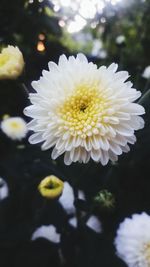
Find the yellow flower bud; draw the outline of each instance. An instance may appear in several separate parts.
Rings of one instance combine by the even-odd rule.
[[[18,47],[13,47],[15,46],[8,45],[8,47],[2,49],[1,53],[0,54],[0,80],[7,79],[15,79],[20,76],[23,70],[24,66],[24,61],[23,56],[21,52]]]
[[[53,175],[51,175],[46,177],[40,182],[40,183],[38,187],[38,189],[41,195],[46,198],[51,199],[52,199],[56,198],[60,196],[63,190],[64,185],[63,181],[60,180],[60,179]]]
[[[9,118],[11,116],[8,114],[4,114],[2,118],[4,120]]]

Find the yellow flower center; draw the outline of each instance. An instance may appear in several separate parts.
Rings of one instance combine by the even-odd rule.
[[[9,58],[9,56],[5,54],[0,54],[0,67],[4,66],[7,62]]]
[[[11,122],[11,127],[15,129],[19,129],[21,125],[18,123],[14,121],[15,122]]]
[[[49,175],[51,176],[48,176],[42,180],[38,187],[38,189],[41,195],[46,198],[51,199],[53,199],[60,196],[63,190],[63,183],[60,179],[53,175]]]
[[[89,134],[89,137],[93,133],[97,134],[98,132],[99,122],[104,123],[103,120],[103,116],[108,106],[108,102],[104,96],[101,93],[97,85],[90,87],[87,85],[82,85],[77,88],[74,94],[68,97],[58,111],[61,119],[63,119],[64,125],[64,129],[69,130],[72,136],[80,136],[85,139]]]

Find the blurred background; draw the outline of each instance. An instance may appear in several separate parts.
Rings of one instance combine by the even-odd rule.
[[[79,51],[85,53],[88,57],[99,65],[104,64],[109,64],[113,61],[119,63],[120,69],[127,69],[130,73],[134,81],[134,85],[139,87],[143,85],[141,75],[144,69],[149,63],[150,52],[149,48],[150,44],[149,28],[150,22],[149,12],[150,4],[150,0],[58,0],[31,0],[27,1],[23,0],[13,0],[8,3],[4,0],[0,0],[0,42],[1,48],[8,44],[17,45],[23,52],[26,64],[26,72],[28,80],[38,79],[42,69],[47,67],[47,61],[52,60],[57,61],[59,56],[63,53],[68,54],[75,54]]]
[[[133,213],[143,211],[150,211],[149,189],[150,185],[148,174],[150,170],[150,155],[149,138],[150,130],[149,123],[150,110],[148,102],[146,102],[147,111],[145,132],[139,132],[137,143],[128,155],[123,155],[116,166],[103,167],[95,165],[89,170],[77,163],[69,167],[65,167],[61,158],[55,162],[50,159],[50,151],[41,152],[40,147],[29,145],[27,139],[21,142],[13,142],[0,131],[0,176],[7,181],[9,188],[9,196],[4,200],[0,200],[0,267],[36,266],[43,267],[52,266],[79,267],[83,266],[90,267],[121,267],[126,266],[115,254],[113,242],[118,224],[125,217]],[[32,91],[31,81],[38,80],[43,69],[47,69],[48,61],[58,62],[58,58],[63,53],[68,56],[83,52],[87,56],[89,61],[93,61],[98,65],[108,65],[114,62],[119,63],[119,70],[127,70],[131,76],[130,79],[133,83],[135,88],[144,93],[150,88],[150,70],[145,76],[144,71],[150,64],[150,0],[10,0],[0,0],[0,50],[10,44],[19,47],[23,54],[25,62],[25,69],[23,75],[16,81],[0,81],[0,120],[6,114],[13,116],[21,116],[27,120],[23,114],[24,107],[28,105],[28,91]],[[57,202],[47,202],[37,193],[37,187],[40,181],[48,174],[54,174],[70,182],[72,186],[83,190],[87,199],[86,203],[79,201],[76,205],[84,212],[97,214],[103,224],[103,231],[101,235],[97,235],[82,224],[77,231],[68,225],[68,215],[62,210]],[[52,222],[56,224],[59,231],[62,235],[61,247],[42,238],[31,243],[31,236],[34,230],[41,225],[48,225]],[[116,205],[114,210],[100,209],[93,205],[93,199],[101,189],[107,189],[115,195]]]

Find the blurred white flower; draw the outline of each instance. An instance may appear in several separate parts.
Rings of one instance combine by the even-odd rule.
[[[101,233],[102,231],[102,227],[101,223],[97,217],[93,215],[91,216],[90,216],[86,223],[87,226],[97,233]]]
[[[132,102],[136,100],[141,96],[140,92],[133,88],[131,82],[125,82],[129,77],[128,72],[124,71],[116,72],[118,65],[113,63],[107,69],[104,65],[99,68],[92,62],[88,63],[87,58],[82,54],[78,54],[76,58],[72,56],[67,59],[65,55],[60,56],[58,66],[53,62],[49,62],[49,67],[50,71],[43,71],[43,77],[38,81],[33,82],[32,85],[37,92],[29,95],[32,105],[26,108],[24,113],[34,119],[27,125],[29,129],[36,133],[30,136],[29,141],[32,145],[43,141],[42,149],[46,150],[53,147],[52,156],[54,160],[65,152],[64,160],[65,164],[69,165],[73,162],[80,162],[87,163],[91,157],[95,162],[101,162],[102,165],[106,165],[109,160],[116,161],[121,154],[130,150],[128,144],[135,144],[136,138],[133,132],[144,127],[144,120],[139,116],[145,113],[144,108],[140,105]]]
[[[97,39],[93,40],[93,47],[91,53],[91,55],[97,57],[99,55],[101,48],[102,50],[103,45],[101,40],[100,39]]]
[[[15,79],[19,76],[20,76],[23,70],[24,66],[24,61],[23,56],[21,52],[18,47],[13,47],[15,46],[8,45],[8,47],[2,49],[1,53],[0,54],[0,79]]]
[[[150,265],[150,216],[144,212],[141,214],[136,214],[132,215],[132,218],[126,218],[120,225],[117,231],[117,235],[115,239],[115,244],[117,252],[118,257],[119,257],[126,262],[126,264],[130,267],[149,267]]]
[[[116,37],[116,42],[119,46],[120,45],[125,42],[125,36],[124,35],[120,35]]]
[[[59,201],[59,202],[68,214],[72,214],[75,213],[74,198],[74,193],[72,188],[69,184],[68,182],[64,182],[64,188],[61,196],[58,201]]]
[[[54,243],[59,243],[60,241],[61,236],[58,232],[57,234],[56,227],[53,225],[43,225],[41,226],[35,230],[33,234],[32,235],[31,240],[33,241],[39,238],[44,238]]]
[[[9,193],[8,185],[7,185],[6,181],[2,178],[0,176],[0,201],[8,197]]]
[[[98,57],[102,59],[108,58],[107,57],[108,55],[106,50],[102,49],[103,50],[100,50]]]
[[[28,131],[26,122],[20,117],[11,117],[4,119],[1,123],[1,129],[7,136],[13,140],[20,140],[26,137],[27,131]]]
[[[147,66],[144,70],[142,76],[146,79],[150,79],[150,66]]]
[[[89,42],[93,40],[92,34],[90,33],[82,32],[78,32],[73,35],[73,39],[77,42],[81,43],[82,44],[87,44],[85,43]]]

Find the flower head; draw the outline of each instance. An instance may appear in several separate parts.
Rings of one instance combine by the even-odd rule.
[[[53,175],[52,175],[45,177],[40,183],[38,187],[38,189],[41,195],[46,198],[51,199],[53,199],[60,196],[63,190],[63,183],[60,179]]]
[[[123,44],[125,41],[125,36],[124,35],[120,35],[116,37],[116,43],[119,45]]]
[[[2,49],[2,51],[0,54],[0,78],[1,80],[6,79],[15,79],[20,76],[23,70],[24,66],[24,61],[23,56],[21,52],[18,47],[13,47],[15,46],[8,45],[8,47]]]
[[[8,117],[2,121],[1,126],[2,131],[10,138],[13,140],[19,140],[23,139],[26,135],[28,130],[27,131],[27,126],[25,120],[20,117]]]
[[[54,146],[51,158],[55,159],[65,152],[64,160],[65,164],[69,165],[73,162],[80,162],[87,163],[91,157],[95,162],[100,162],[105,166],[108,162],[110,158],[114,162],[122,152],[126,152],[130,150],[128,144],[135,144],[136,138],[133,131],[143,128],[144,122],[142,118],[138,116],[144,114],[144,108],[138,104],[132,102],[139,98],[141,93],[132,88],[132,82],[125,82],[128,77],[128,73],[124,71],[116,72],[117,68],[117,64],[112,64],[107,68],[103,66],[99,68],[93,63],[88,63],[87,58],[82,54],[78,54],[76,58],[72,56],[67,59],[63,54],[60,58],[57,66],[54,62],[49,62],[49,71],[43,71],[43,77],[38,81],[33,82],[32,85],[37,92],[30,94],[30,98],[32,105],[25,109],[25,114],[33,118],[27,127],[35,132],[29,139],[30,143],[35,144],[40,142],[44,142],[41,149],[45,150]]]
[[[127,218],[120,224],[115,241],[115,245],[117,250],[117,255],[123,260],[124,260],[129,267],[149,267],[150,265],[150,217],[147,213],[144,213],[140,214],[134,214],[131,218]]]
[[[104,189],[104,190],[99,191],[95,198],[94,197],[95,202],[97,205],[98,206],[103,207],[101,208],[106,208],[111,209],[115,207],[115,200],[114,195],[110,192],[108,190]]]

